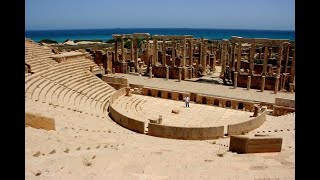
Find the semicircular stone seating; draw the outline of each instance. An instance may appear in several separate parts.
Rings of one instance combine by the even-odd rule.
[[[51,50],[41,46],[34,42],[25,40],[26,47],[25,52],[26,52],[26,56],[25,62],[30,65],[32,74],[25,75],[25,98],[62,107],[70,110],[79,111],[88,114],[94,115],[98,117],[107,115],[105,112],[108,106],[110,97],[115,91],[115,89],[90,72],[90,66],[94,66],[96,68],[100,68],[92,60],[84,58],[73,58],[59,63],[53,60],[50,56],[54,55]]]

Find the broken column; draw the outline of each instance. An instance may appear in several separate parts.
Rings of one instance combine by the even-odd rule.
[[[234,84],[233,82],[234,85],[235,90],[237,87],[237,82],[238,72],[236,70],[234,73]]]
[[[294,86],[293,83],[289,83],[289,92],[294,92],[293,88],[294,90]]]
[[[93,71],[94,66],[92,65],[90,65],[90,72],[94,72]]]
[[[279,78],[281,77],[277,76],[275,82],[274,93],[277,94],[279,87]]]
[[[130,87],[126,87],[125,90],[126,88],[126,95],[124,96],[131,96],[131,94]]]
[[[263,92],[265,88],[265,76],[262,76],[261,87],[261,91]]]
[[[135,73],[135,67],[131,67],[131,72]]]
[[[257,117],[258,115],[259,109],[259,105],[256,105],[255,103],[254,108],[254,112],[253,117]]]
[[[250,90],[251,84],[251,76],[248,76],[247,86],[247,90]]]
[[[169,78],[169,68],[170,67],[166,66],[166,80],[170,79]]]
[[[180,67],[178,67],[179,71],[178,78],[179,83],[180,82],[182,78],[182,68]]]
[[[149,78],[152,78],[152,67],[149,67]]]

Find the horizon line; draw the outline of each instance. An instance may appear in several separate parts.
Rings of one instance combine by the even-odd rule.
[[[249,30],[266,31],[291,31],[295,32],[295,29],[292,30],[288,29],[249,29],[225,28],[190,28],[166,27],[153,27],[131,28],[125,27],[127,28],[81,28],[63,29],[26,29],[25,27],[25,31],[51,31],[74,30],[97,30],[114,29],[207,29],[224,30]]]

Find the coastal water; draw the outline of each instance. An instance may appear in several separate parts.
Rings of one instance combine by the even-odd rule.
[[[104,41],[112,39],[112,34],[122,34],[145,33],[149,33],[152,35],[158,34],[159,35],[191,35],[196,38],[218,39],[219,40],[224,39],[228,39],[232,36],[237,36],[249,38],[263,38],[280,39],[284,39],[295,40],[295,31],[273,30],[247,30],[225,29],[200,29],[178,28],[119,28],[115,29],[81,29],[73,30],[25,30],[25,36],[37,42],[43,39],[50,39],[58,42],[62,42],[67,39],[74,40],[100,40]]]

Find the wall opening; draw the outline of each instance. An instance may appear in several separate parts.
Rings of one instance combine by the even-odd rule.
[[[183,95],[181,94],[179,94],[179,100],[183,100]]]
[[[151,96],[151,90],[148,90],[148,96]]]
[[[214,105],[217,106],[219,106],[219,100],[217,99],[214,100]]]
[[[202,99],[202,104],[207,104],[207,100],[204,96]]]
[[[239,103],[238,105],[238,109],[243,109],[244,107],[243,103]]]
[[[170,91],[168,94],[168,99],[172,99],[172,95]]]
[[[226,107],[231,107],[231,101],[226,101]]]
[[[157,94],[157,97],[161,97],[161,91],[159,90]]]

